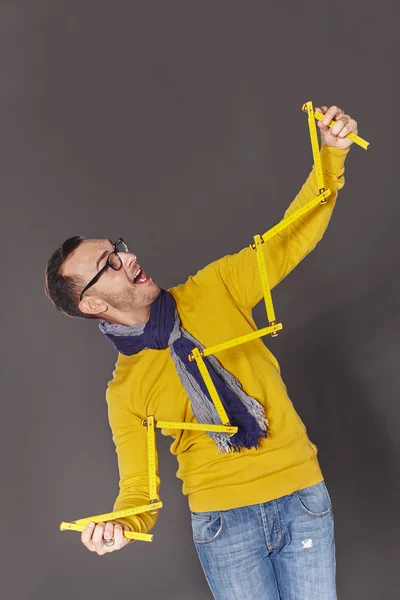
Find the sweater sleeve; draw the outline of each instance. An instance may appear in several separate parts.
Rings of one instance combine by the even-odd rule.
[[[142,418],[135,414],[108,389],[106,395],[108,407],[108,416],[116,451],[118,458],[119,480],[119,494],[113,506],[113,512],[149,503],[149,486],[147,452],[147,434],[146,429],[142,424]],[[115,519],[127,525],[131,531],[146,533],[153,527],[158,517],[158,513],[153,514],[146,513]],[[159,495],[160,480],[158,474],[158,454],[156,449],[156,480],[157,500]]]
[[[322,145],[320,153],[325,185],[332,191],[325,204],[316,206],[272,238],[262,244],[270,287],[272,289],[295,268],[304,257],[313,250],[322,237],[329,223],[335,205],[338,192],[344,185],[344,161],[350,149],[342,150]],[[251,310],[263,297],[256,251],[247,246],[234,255],[227,255],[201,269],[192,279],[197,286],[216,290],[230,296],[235,303]],[[305,183],[284,214],[285,219],[319,194],[314,165]]]

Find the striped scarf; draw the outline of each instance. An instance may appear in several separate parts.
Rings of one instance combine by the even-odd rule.
[[[188,357],[194,347],[204,351],[204,346],[182,327],[174,298],[170,292],[161,289],[161,293],[151,306],[149,320],[145,323],[139,323],[129,326],[118,324],[111,324],[103,320],[99,321],[99,329],[113,344],[117,351],[125,355],[134,355],[146,349],[162,350],[168,348],[181,382],[191,402],[191,408],[197,422],[205,424],[221,424],[220,419],[195,361],[189,361]],[[203,359],[232,426],[238,426],[238,432],[230,437],[226,432],[206,432],[214,441],[221,452],[239,451],[243,448],[258,448],[262,438],[266,438],[268,421],[265,417],[263,406],[256,400],[245,393],[239,381],[223,367],[215,357],[210,355]]]

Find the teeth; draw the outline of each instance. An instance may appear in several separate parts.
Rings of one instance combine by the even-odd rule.
[[[135,280],[143,283],[144,282],[148,279],[146,278],[148,277],[144,276],[139,279],[138,278],[141,273],[142,275],[142,270],[143,269],[139,268],[135,275],[133,280],[135,281]]]

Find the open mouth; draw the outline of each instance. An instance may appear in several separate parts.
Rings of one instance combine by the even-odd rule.
[[[136,285],[141,285],[145,284],[149,282],[151,278],[140,268],[138,272],[133,280],[133,283]]]

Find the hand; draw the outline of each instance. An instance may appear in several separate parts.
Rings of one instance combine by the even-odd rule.
[[[351,133],[358,134],[357,122],[348,115],[345,114],[344,111],[336,106],[326,107],[328,106],[323,106],[320,108],[315,108],[315,111],[323,113],[325,117],[324,121],[317,121],[317,124],[320,129],[321,135],[321,140],[322,144],[344,150],[349,148],[354,142],[345,136]],[[335,121],[335,125],[331,129],[327,126],[332,120]]]
[[[88,523],[81,535],[81,541],[90,551],[95,552],[100,555],[103,555],[120,549],[127,545],[131,540],[127,538],[123,535],[123,530],[131,530],[124,524],[113,521],[107,521],[109,522],[96,524],[92,522]],[[104,541],[111,538],[115,540],[113,546],[105,546]]]

